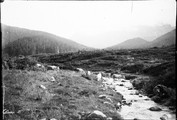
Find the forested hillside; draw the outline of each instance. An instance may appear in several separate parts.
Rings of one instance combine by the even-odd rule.
[[[2,43],[3,53],[7,54],[11,56],[22,55],[27,55],[43,53],[58,53],[75,52],[81,50],[92,50],[92,48],[90,48],[75,42],[71,40],[66,39],[49,33],[39,31],[35,31],[21,28],[13,27],[5,25],[2,25]]]

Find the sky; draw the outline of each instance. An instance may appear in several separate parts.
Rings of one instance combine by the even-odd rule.
[[[176,25],[176,0],[162,0],[140,1],[11,1],[5,0],[1,5],[1,21],[3,24],[36,30],[48,32],[62,37],[67,38],[90,47],[99,48],[103,48],[111,46],[122,42],[133,37],[140,37],[134,32],[140,31],[141,26],[151,27],[158,26],[162,26],[167,24],[173,27],[177,26]]]

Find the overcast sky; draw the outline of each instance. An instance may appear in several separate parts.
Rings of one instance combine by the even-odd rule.
[[[138,27],[145,26],[151,27],[156,26],[160,26],[166,24],[168,24],[172,26],[176,26],[176,0],[165,0],[143,1],[94,1],[32,1],[6,1],[1,4],[1,20],[3,24],[14,26],[26,28],[35,30],[39,30],[44,31],[55,34],[62,37],[68,38],[75,41],[88,46],[98,48],[102,48],[117,44],[131,37],[125,34],[137,31]],[[134,37],[138,37],[140,36],[132,36]]]

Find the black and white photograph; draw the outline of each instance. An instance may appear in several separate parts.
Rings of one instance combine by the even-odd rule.
[[[62,0],[5,0],[1,3],[1,22],[2,76],[1,80],[2,96],[2,120],[176,120],[176,70],[175,66],[176,46],[176,0],[103,0]]]

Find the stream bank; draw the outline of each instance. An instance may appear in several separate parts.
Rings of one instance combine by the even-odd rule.
[[[113,75],[118,77],[102,77],[103,82],[104,86],[108,87],[119,93],[123,95],[123,97],[125,100],[121,103],[121,107],[118,111],[123,118],[126,119],[139,119],[158,120],[176,120],[176,116],[174,112],[167,107],[156,103],[147,96],[142,94],[137,90],[136,90],[132,84],[132,80],[126,80],[125,78],[125,74],[122,73],[122,74]],[[158,110],[151,111],[155,108],[158,108]],[[123,102],[126,103],[128,104],[123,104]]]

